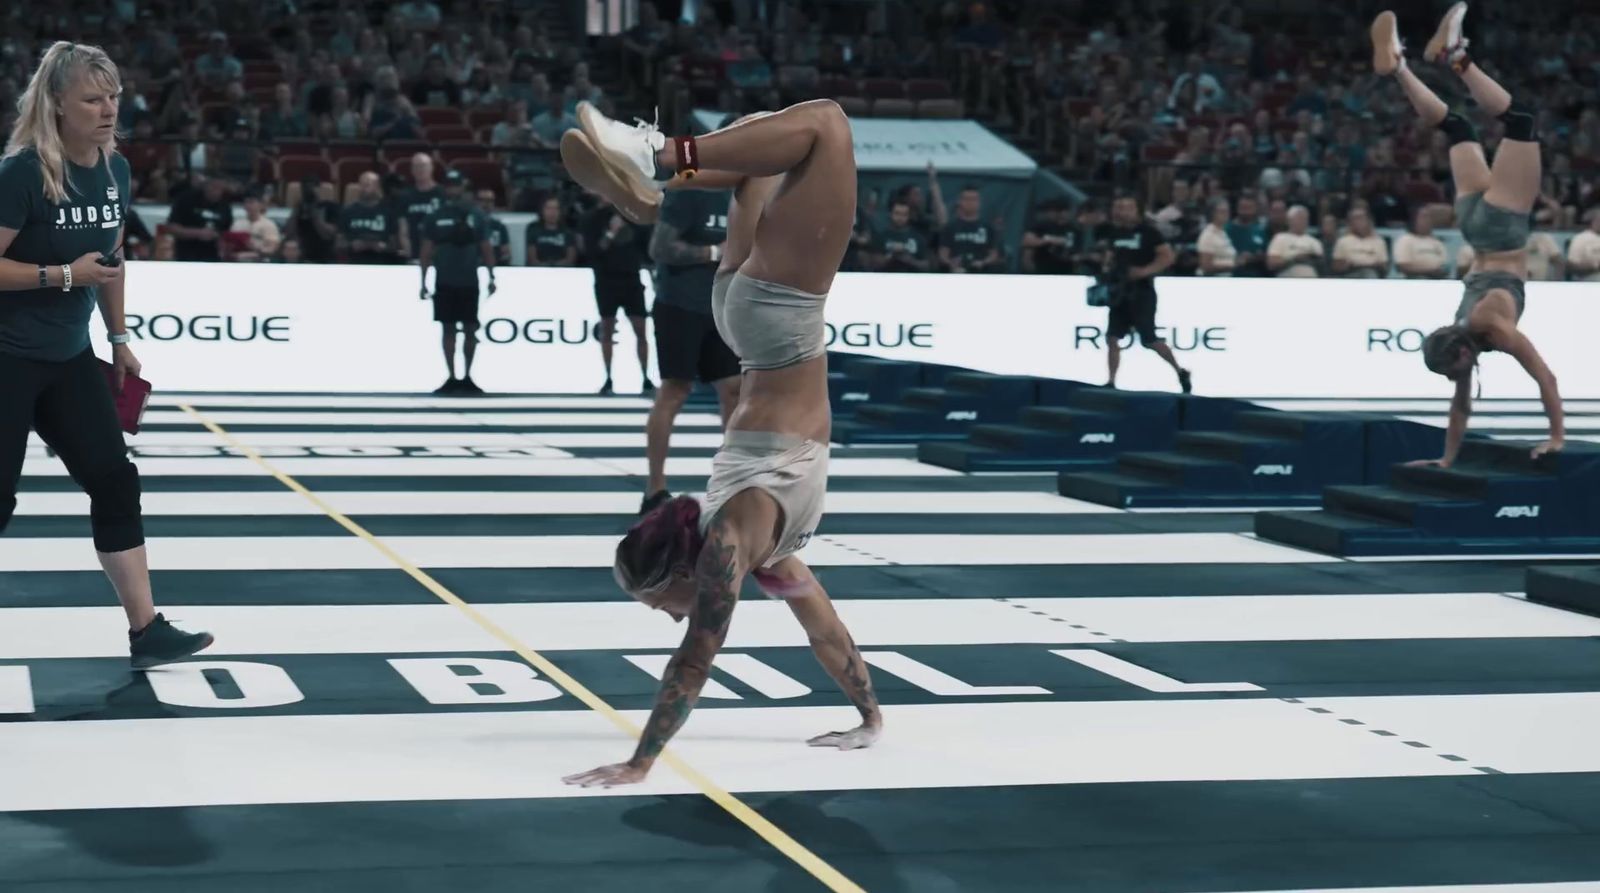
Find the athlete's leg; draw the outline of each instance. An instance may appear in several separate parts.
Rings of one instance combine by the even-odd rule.
[[[1487,114],[1500,119],[1506,126],[1505,138],[1497,150],[1485,201],[1495,207],[1520,213],[1530,212],[1540,195],[1542,174],[1540,152],[1535,125],[1536,111],[1515,100],[1506,89],[1475,64],[1467,52],[1468,41],[1462,36],[1462,25],[1467,9],[1467,3],[1457,2],[1444,16],[1426,51],[1428,60],[1449,65],[1464,82],[1477,105]]]
[[[1452,144],[1449,152],[1457,196],[1487,192],[1491,184],[1489,167],[1476,133],[1470,122],[1450,109],[1410,68],[1405,59],[1393,13],[1383,12],[1373,23],[1371,33],[1374,50],[1374,69],[1380,75],[1393,76],[1424,123],[1445,131]]]
[[[603,171],[580,156],[587,147],[580,141],[564,141],[563,151],[575,153],[567,166],[574,176],[587,176],[595,189],[619,205],[646,211],[642,196],[660,188],[653,179],[658,171],[677,171],[687,176],[703,170],[732,172],[751,177],[787,176],[759,222],[753,254],[745,268],[750,275],[810,292],[827,292],[849,238],[855,215],[856,169],[848,119],[832,100],[813,100],[764,116],[749,118],[702,137],[666,139],[652,129],[631,127],[606,118],[584,102],[579,105],[579,117],[604,162]]]
[[[455,359],[457,339],[457,324],[453,322],[442,322],[441,326],[442,330],[442,348],[448,376],[450,380],[456,380],[455,367]]]

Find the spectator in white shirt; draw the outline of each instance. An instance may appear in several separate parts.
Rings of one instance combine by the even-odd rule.
[[[1575,235],[1569,243],[1567,253],[1568,269],[1573,281],[1600,282],[1600,208],[1589,212],[1589,228]]]
[[[1565,262],[1560,246],[1546,229],[1550,224],[1540,223],[1530,234],[1526,244],[1527,256],[1527,281],[1561,281],[1565,279]]]
[[[1209,276],[1231,276],[1237,260],[1237,250],[1225,229],[1231,218],[1231,210],[1229,202],[1225,197],[1212,200],[1209,211],[1209,221],[1198,237],[1196,248],[1199,258],[1199,274]]]
[[[236,220],[232,227],[235,232],[244,232],[249,234],[250,250],[234,255],[237,260],[257,260],[270,257],[277,252],[281,239],[281,234],[278,225],[264,213],[265,204],[259,196],[252,194],[245,197],[243,203],[246,214],[245,220]]]
[[[1375,233],[1369,212],[1363,206],[1351,209],[1347,219],[1348,232],[1336,241],[1332,260],[1333,272],[1347,278],[1382,278],[1386,276],[1389,266],[1388,248],[1382,237]]]
[[[1396,240],[1394,247],[1394,258],[1396,267],[1403,277],[1413,279],[1440,279],[1446,275],[1447,250],[1442,241],[1434,235],[1431,213],[1426,209],[1421,209],[1414,213],[1411,229]]]
[[[1275,235],[1269,244],[1267,254],[1268,269],[1279,277],[1294,278],[1315,278],[1319,276],[1318,268],[1324,258],[1323,247],[1320,241],[1309,233],[1309,210],[1303,206],[1297,205],[1288,211],[1286,216],[1288,229]]]

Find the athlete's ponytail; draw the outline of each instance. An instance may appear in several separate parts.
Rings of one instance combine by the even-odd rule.
[[[18,103],[18,118],[8,139],[4,154],[8,157],[28,148],[34,149],[39,157],[46,198],[56,204],[68,198],[64,148],[59,126],[65,94],[81,74],[90,78],[97,88],[113,93],[121,93],[121,81],[118,69],[103,50],[97,47],[57,40],[45,53]],[[105,158],[108,169],[115,144],[114,137]]]
[[[1436,329],[1425,338],[1421,349],[1422,357],[1427,368],[1434,373],[1449,377],[1460,359],[1462,349],[1466,348],[1476,355],[1476,347],[1465,325],[1457,324]]]
[[[699,501],[690,496],[678,496],[653,509],[631,527],[616,549],[613,571],[615,580],[623,590],[634,596],[663,588],[670,583],[675,571],[693,569],[704,541],[699,528],[701,509]]]

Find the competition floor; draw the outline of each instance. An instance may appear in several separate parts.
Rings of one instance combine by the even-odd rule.
[[[158,598],[172,619],[217,633],[217,646],[193,663],[140,675],[127,670],[125,628],[88,543],[87,502],[40,443],[28,458],[18,517],[0,546],[0,891],[571,890],[800,891],[833,888],[878,891],[1214,891],[1403,888],[1589,890],[1600,888],[1600,621],[1522,600],[1523,559],[1346,561],[1254,540],[1248,512],[1125,512],[1057,497],[1048,475],[967,476],[917,463],[905,448],[836,449],[826,521],[807,552],[870,663],[887,718],[880,746],[853,754],[809,749],[803,739],[854,721],[781,603],[747,598],[699,708],[673,746],[686,771],[661,764],[644,787],[580,792],[559,776],[627,757],[634,741],[612,719],[641,722],[681,628],[616,592],[607,566],[642,491],[644,402],[639,399],[197,395],[161,398],[133,443],[141,473]],[[668,467],[675,491],[701,488],[719,437],[711,413],[683,416]],[[1535,402],[1480,405],[1475,422],[1515,438],[1541,434]],[[1379,408],[1441,421],[1444,401],[1316,402],[1323,409]],[[1600,405],[1573,404],[1572,436],[1600,437]]]

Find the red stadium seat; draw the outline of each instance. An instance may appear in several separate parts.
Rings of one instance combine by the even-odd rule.
[[[322,182],[333,182],[333,169],[327,160],[319,156],[297,156],[291,155],[280,157],[277,162],[277,176],[280,181],[295,182],[313,177]]]
[[[433,107],[423,106],[416,109],[420,121],[425,129],[435,126],[463,126],[465,122],[461,109],[453,107]]]
[[[886,98],[901,99],[905,97],[906,93],[905,83],[899,79],[879,78],[867,78],[862,81],[862,92],[870,99],[882,99]]]
[[[925,99],[917,102],[916,117],[926,119],[940,119],[947,120],[966,118],[964,106],[961,100],[950,98],[943,99]]]
[[[871,113],[873,117],[892,118],[912,118],[915,114],[916,106],[910,99],[887,97],[874,100]]]
[[[953,95],[949,82],[938,79],[918,78],[905,81],[906,97],[916,100],[949,98]]]

